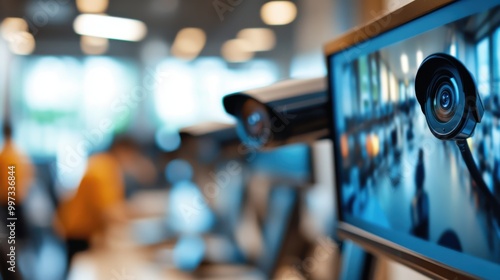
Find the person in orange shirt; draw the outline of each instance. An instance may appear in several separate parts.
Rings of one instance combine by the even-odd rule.
[[[92,155],[88,161],[87,169],[75,194],[70,198],[62,202],[58,209],[57,214],[56,227],[60,234],[65,238],[68,252],[68,270],[75,254],[79,252],[87,250],[90,246],[91,238],[104,230],[107,224],[114,222],[121,222],[125,221],[124,200],[124,187],[123,176],[116,155],[116,149],[114,143],[109,152]]]
[[[23,243],[27,233],[27,228],[22,217],[23,215],[23,207],[24,201],[30,189],[33,177],[33,166],[28,156],[20,151],[12,139],[12,129],[7,120],[3,125],[4,144],[0,156],[0,204],[2,216],[2,220],[6,221],[7,217],[17,217],[16,226],[16,238],[18,243]],[[8,207],[9,195],[14,205],[14,211],[8,211]],[[9,170],[14,172],[9,174]]]

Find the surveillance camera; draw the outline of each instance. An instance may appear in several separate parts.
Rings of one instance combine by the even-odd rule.
[[[180,154],[185,158],[196,158],[196,162],[206,164],[210,164],[225,156],[231,154],[236,158],[240,157],[236,148],[241,145],[236,132],[236,128],[234,124],[230,124],[215,122],[203,122],[180,129],[180,132],[182,147]]]
[[[437,53],[429,56],[423,61],[418,70],[415,82],[416,97],[426,118],[429,127],[434,136],[443,140],[461,140],[466,139],[472,135],[477,123],[480,123],[484,110],[474,79],[471,74],[463,64],[455,58],[449,55],[441,53]]]
[[[223,102],[226,111],[237,118],[237,131],[242,142],[251,147],[257,149],[274,147],[292,143],[305,142],[322,138],[328,136],[328,118],[326,84],[325,77],[305,80],[293,80],[285,81],[263,88],[236,93],[224,97]]]
[[[235,126],[233,124],[229,124],[216,122],[204,122],[190,126],[185,127],[180,130],[181,137],[190,137],[202,139],[205,138],[210,138],[222,143],[230,142],[238,140],[235,130]]]
[[[434,136],[443,140],[455,140],[460,152],[473,180],[491,208],[494,219],[500,224],[500,204],[491,192],[475,162],[466,139],[472,136],[477,123],[481,122],[484,112],[483,105],[478,93],[475,82],[471,74],[462,63],[455,58],[446,54],[438,53],[429,56],[423,61],[418,70],[415,82],[416,97],[425,116],[430,129]]]

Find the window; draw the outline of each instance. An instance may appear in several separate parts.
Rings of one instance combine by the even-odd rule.
[[[11,90],[16,110],[12,110],[12,118],[16,123],[16,142],[34,157],[52,157],[67,150],[69,144],[73,150],[75,143],[85,143],[80,146],[83,154],[102,148],[108,144],[111,136],[121,125],[122,129],[130,120],[133,112],[124,115],[112,108],[124,105],[119,103],[123,97],[129,94],[138,82],[134,70],[134,64],[128,63],[124,60],[107,57],[98,57],[82,58],[63,56],[34,56],[21,59],[18,65],[13,69]],[[111,126],[100,132],[95,131],[104,123]],[[130,110],[135,110],[137,106],[130,106]]]
[[[493,54],[494,56],[494,74],[493,93],[499,96],[500,92],[500,28],[498,28],[495,33],[494,36],[494,47],[495,53]]]
[[[233,118],[225,112],[221,100],[224,95],[231,93],[258,87],[266,86],[276,81],[278,74],[276,64],[270,60],[260,59],[253,60],[232,69],[221,59],[216,57],[200,57],[193,63],[173,58],[166,59],[159,64],[156,80],[160,81],[154,90],[155,110],[159,122],[166,126],[168,130],[173,131],[204,121],[233,122]]]
[[[389,84],[389,76],[387,68],[384,63],[380,63],[380,79],[381,87],[382,95],[381,93],[382,104],[384,104],[384,105],[388,103],[390,99]]]
[[[371,55],[370,63],[371,77],[371,88],[373,100],[376,105],[379,101],[379,79],[378,70],[377,59],[376,55]]]
[[[194,124],[198,118],[200,109],[197,101],[196,82],[194,72],[190,64],[178,59],[167,59],[159,65],[159,71],[155,74],[158,75],[157,80],[161,80],[161,83],[158,83],[155,92],[155,105],[158,116],[162,122],[173,129],[178,129],[182,127]]]
[[[490,40],[488,36],[479,42],[476,47],[477,67],[477,77],[478,87],[479,93],[485,97],[490,95]]]
[[[390,98],[393,103],[398,103],[400,96],[399,88],[398,85],[398,81],[394,73],[391,71],[389,75]]]
[[[364,56],[359,58],[358,63],[359,83],[360,97],[362,113],[371,112],[370,89],[370,79],[369,70],[368,57]]]

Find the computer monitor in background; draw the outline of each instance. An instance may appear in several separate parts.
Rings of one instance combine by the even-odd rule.
[[[261,182],[267,182],[267,190],[257,190],[259,192],[266,191],[265,197],[268,205],[258,203],[254,198],[253,205],[254,209],[266,206],[265,216],[262,225],[262,240],[264,249],[257,263],[266,273],[267,277],[272,277],[279,266],[291,265],[290,258],[300,258],[303,250],[308,245],[299,231],[299,212],[300,196],[307,187],[312,184],[311,155],[311,150],[308,144],[293,144],[266,151],[257,152],[250,162],[252,176],[261,177]],[[258,184],[249,187],[258,188],[266,187]],[[255,190],[248,190],[251,197],[251,192]]]
[[[328,63],[332,116],[332,125],[339,218],[338,233],[343,238],[351,239],[372,251],[385,254],[430,276],[449,279],[478,277],[491,279],[500,276],[500,227],[487,197],[493,195],[498,203],[500,198],[500,1],[435,1],[417,0],[363,27],[351,32],[324,46]],[[485,109],[484,117],[469,142],[481,174],[489,188],[489,194],[485,194],[472,179],[454,142],[438,140],[430,132],[424,115],[415,97],[415,77],[421,62],[428,56],[435,53],[446,53],[459,59],[475,77]]]
[[[296,144],[267,151],[257,151],[243,144],[237,139],[235,126],[205,123],[183,129],[181,133],[185,143],[190,138],[193,142],[188,151],[181,154],[186,157],[191,157],[194,173],[193,179],[216,218],[212,230],[205,235],[206,250],[204,258],[207,265],[203,265],[195,272],[196,276],[217,278],[222,277],[239,278],[249,274],[266,279],[274,276],[278,266],[289,264],[288,260],[298,258],[303,250],[304,242],[297,234],[298,230],[300,192],[312,183],[311,150],[307,144]],[[232,268],[222,273],[219,265],[233,265]],[[236,264],[240,265],[236,271]]]

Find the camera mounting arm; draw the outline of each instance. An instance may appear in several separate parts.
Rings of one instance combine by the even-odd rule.
[[[461,153],[463,159],[468,169],[471,176],[479,190],[483,195],[491,209],[498,224],[500,227],[500,205],[498,202],[489,190],[473,158],[472,154],[468,145],[467,140],[457,140],[456,143]]]

